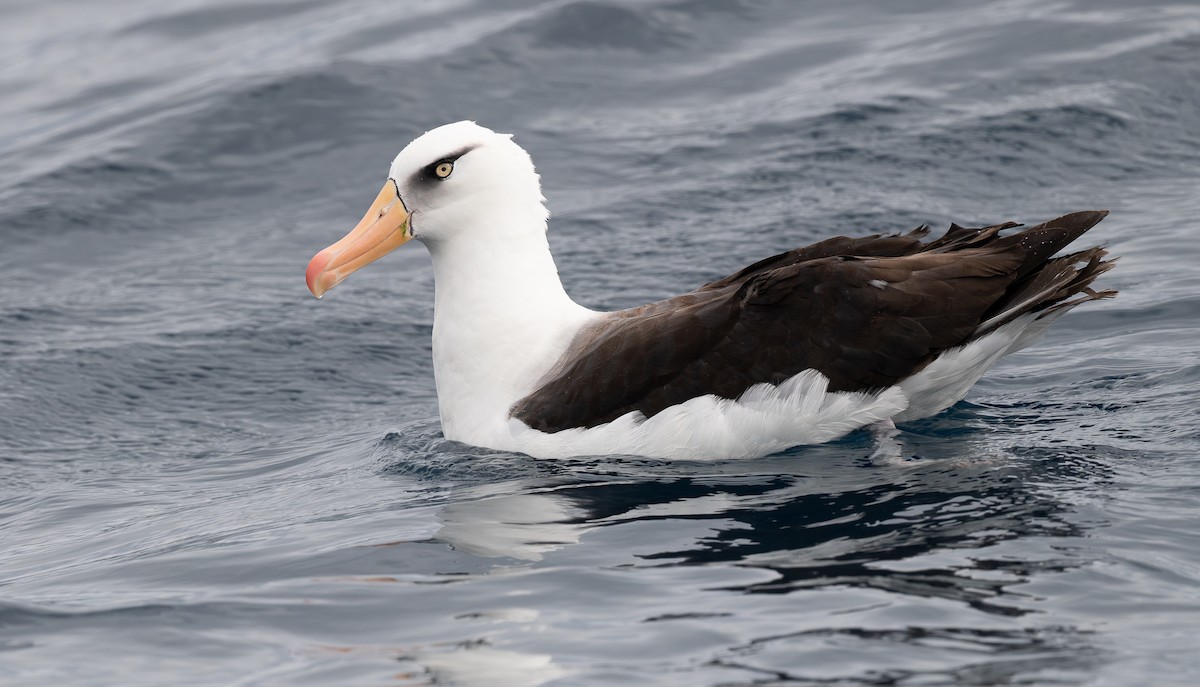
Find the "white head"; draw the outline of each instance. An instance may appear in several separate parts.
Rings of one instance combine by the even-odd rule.
[[[318,297],[357,270],[414,238],[426,243],[433,252],[442,244],[464,241],[484,242],[516,239],[514,232],[527,232],[544,237],[547,215],[538,177],[528,153],[513,142],[510,135],[496,133],[469,121],[462,121],[435,128],[408,144],[393,161],[387,182],[359,224],[341,240],[317,254],[310,263],[306,275],[309,288]]]
[[[495,225],[502,217],[506,226],[530,227],[529,221],[514,222],[514,215],[521,215],[520,220],[533,220],[533,227],[544,231],[544,222],[547,216],[538,176],[528,153],[512,141],[510,134],[498,134],[469,120],[437,127],[413,141],[398,154],[390,167],[389,178],[395,181],[400,197],[410,211],[410,229],[414,238],[429,243],[453,239],[457,234],[468,231],[484,220],[477,230],[486,230],[489,221]]]

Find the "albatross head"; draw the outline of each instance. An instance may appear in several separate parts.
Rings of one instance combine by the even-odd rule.
[[[309,290],[318,298],[353,272],[414,238],[435,250],[439,244],[495,238],[515,238],[514,232],[537,232],[544,236],[546,212],[538,178],[528,154],[505,134],[498,134],[467,120],[435,128],[410,143],[397,156],[390,167],[388,179],[361,221],[344,238],[318,253],[309,264],[306,275]]]

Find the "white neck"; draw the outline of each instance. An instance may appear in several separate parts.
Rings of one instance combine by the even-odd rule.
[[[510,406],[532,390],[534,385],[557,361],[581,326],[600,315],[574,303],[564,291],[546,239],[544,220],[532,232],[528,226],[509,232],[495,230],[471,232],[450,239],[428,242],[435,273],[435,310],[433,336],[433,355],[443,434],[448,438],[469,443],[483,443],[484,434],[496,431],[495,422],[506,420]]]

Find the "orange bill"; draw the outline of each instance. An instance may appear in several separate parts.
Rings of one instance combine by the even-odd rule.
[[[307,267],[306,279],[309,290],[318,298],[343,280],[353,272],[385,255],[411,239],[408,222],[408,212],[400,199],[394,182],[389,179],[361,221],[342,239],[316,254]]]

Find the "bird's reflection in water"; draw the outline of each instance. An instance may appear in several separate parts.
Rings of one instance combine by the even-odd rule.
[[[524,561],[540,561],[545,553],[577,542],[585,528],[583,521],[587,513],[574,505],[570,498],[553,492],[535,493],[491,495],[477,500],[450,504],[441,509],[436,517],[443,524],[435,537],[462,551],[485,557],[506,557]]]
[[[498,687],[536,687],[568,675],[568,671],[553,663],[551,657],[543,654],[530,654],[494,648],[482,642],[472,642],[456,647],[451,650],[414,652],[402,658],[421,666],[433,685],[447,684],[454,685]],[[423,680],[416,684],[431,684]]]
[[[907,454],[933,457],[881,465],[871,461],[871,438],[862,436],[836,444],[796,450],[793,455],[739,463],[681,463],[610,459],[555,464],[550,472],[485,484],[463,485],[437,515],[442,524],[434,539],[476,556],[509,558],[528,566],[571,565],[571,547],[587,541],[589,533],[626,526],[637,569],[662,569],[677,566],[732,566],[769,572],[717,590],[732,595],[788,594],[825,589],[873,590],[890,598],[930,599],[953,603],[992,618],[1016,620],[1039,609],[1018,587],[1039,575],[1066,571],[1089,563],[1088,552],[1070,547],[1099,523],[1075,513],[1073,493],[1100,489],[1111,476],[1104,447],[1032,448],[941,438],[935,428],[928,435],[903,435]],[[743,646],[732,646],[718,661],[738,669],[759,670],[742,662],[745,655],[762,655],[764,644],[830,639],[867,643],[904,643],[929,647],[966,646],[983,661],[959,667],[945,679],[1005,681],[1041,668],[1070,670],[1095,659],[1084,631],[1035,619],[1005,628],[971,626],[848,627],[839,622],[761,637]],[[703,534],[679,546],[649,551],[637,541],[637,526],[678,520],[703,523]],[[613,567],[628,566],[629,556],[607,551]]]

